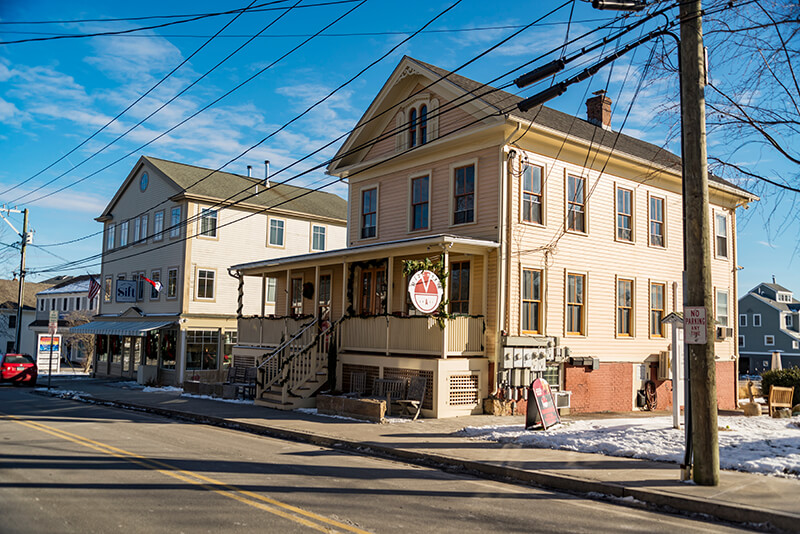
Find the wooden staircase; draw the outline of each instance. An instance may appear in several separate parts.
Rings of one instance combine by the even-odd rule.
[[[321,330],[317,318],[305,325],[296,333],[272,352],[265,354],[256,361],[257,371],[255,404],[285,410],[314,407],[316,403],[315,396],[327,380],[328,350],[335,350],[336,334],[342,318]]]

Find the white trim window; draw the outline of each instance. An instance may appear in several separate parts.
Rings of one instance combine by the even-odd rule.
[[[800,342],[796,340],[793,340],[792,343],[792,347],[795,351],[796,350],[799,348],[800,348]]]
[[[764,345],[767,346],[774,346],[775,344],[775,339],[774,335],[765,335],[764,338]]]
[[[211,269],[202,269],[198,268],[197,273],[197,299],[209,300],[213,300],[215,296],[215,271]]]
[[[281,219],[271,218],[269,220],[269,226],[268,245],[276,247],[284,247],[285,239],[285,220]]]
[[[717,258],[728,259],[728,217],[723,213],[715,212],[715,254]]]
[[[126,221],[121,223],[120,228],[120,247],[127,246],[128,240],[129,225],[128,221]]]
[[[147,214],[143,214],[140,218],[140,239],[142,242],[146,242],[148,235],[148,222],[149,217]]]
[[[617,337],[634,337],[633,327],[634,309],[634,279],[617,278]]]
[[[422,103],[419,108],[413,107],[409,110],[409,129],[408,144],[409,148],[426,144],[428,141],[428,106]]]
[[[631,242],[634,240],[633,227],[634,229],[633,213],[633,191],[629,189],[618,187],[616,191],[616,234],[617,240]]]
[[[752,326],[755,327],[761,327],[761,315],[759,314],[754,314],[753,317]]]
[[[361,190],[361,212],[360,216],[361,224],[361,239],[374,238],[377,236],[377,220],[378,198],[378,191],[377,187]]]
[[[793,317],[791,314],[787,314],[785,317],[785,327],[788,328],[792,328],[793,326]]]
[[[163,236],[164,211],[162,210],[154,213],[154,241],[158,241],[162,240]]]
[[[543,224],[543,202],[542,179],[543,171],[542,167],[525,163],[522,167],[521,179],[522,191],[521,197],[522,203],[521,209],[522,215],[522,221],[532,223]]]
[[[738,338],[738,347],[741,348],[745,347],[745,336],[743,335],[739,335]]]
[[[428,229],[429,225],[429,188],[430,182],[429,175],[412,177],[410,187],[411,191],[410,216],[411,220],[410,231],[415,231]]]
[[[133,233],[132,244],[135,244],[139,242],[140,238],[140,221],[137,217],[137,219],[133,219]]]
[[[104,282],[104,288],[103,301],[107,303],[111,302],[112,298],[112,289],[113,281],[111,276],[106,276]]]
[[[172,237],[179,237],[181,233],[181,206],[176,206],[171,209],[170,229],[169,236]]]
[[[271,304],[276,304],[277,288],[277,278],[273,277],[267,277],[266,282],[266,294],[265,299],[266,303]]]
[[[311,249],[314,251],[324,251],[326,248],[326,227],[319,225],[312,225],[312,238]]]
[[[453,168],[453,215],[452,224],[456,225],[472,223],[475,221],[475,192],[476,194],[475,166],[474,162],[470,164]]]
[[[217,238],[218,211],[210,208],[202,208],[200,215],[200,235],[206,237]]]
[[[160,296],[160,291],[157,290],[156,287],[151,285],[150,288],[150,300],[159,300]],[[161,269],[151,271],[150,279],[154,282],[160,282]]]
[[[567,177],[567,230],[575,232],[586,233],[586,217],[585,194],[585,178],[569,174]]]
[[[177,298],[178,290],[178,268],[168,268],[167,290],[166,299],[173,299]]]
[[[114,248],[115,240],[115,235],[116,225],[109,223],[107,226],[107,233],[106,238],[107,236],[106,247],[108,251]]]
[[[746,327],[748,326],[747,315],[745,314],[740,314],[739,317],[739,326],[742,327]]]
[[[665,200],[659,197],[651,196],[649,200],[649,244],[654,247],[665,247],[665,213],[664,208],[665,204]]]
[[[718,326],[723,327],[729,327],[729,295],[727,290],[717,290],[716,295],[716,321]]]

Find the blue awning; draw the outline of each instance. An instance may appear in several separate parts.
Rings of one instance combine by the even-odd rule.
[[[72,327],[69,333],[80,333],[106,335],[112,335],[142,337],[148,332],[172,325],[176,322],[174,321],[94,321],[81,325]]]

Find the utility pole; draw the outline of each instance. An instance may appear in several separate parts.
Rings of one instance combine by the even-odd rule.
[[[680,2],[680,50],[683,139],[684,197],[684,248],[686,275],[684,315],[688,306],[705,309],[705,344],[687,344],[689,367],[693,461],[693,481],[700,485],[715,486],[719,484],[719,462],[714,340],[715,336],[710,260],[710,213],[709,204],[704,91],[705,69],[700,0]]]
[[[18,305],[15,338],[15,352],[20,352],[21,348],[20,341],[21,343],[22,311],[24,299],[25,265],[26,251],[26,247],[28,239],[28,209],[23,209],[23,229],[21,235],[21,257],[19,282]]]

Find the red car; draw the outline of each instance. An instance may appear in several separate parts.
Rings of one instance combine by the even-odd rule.
[[[17,385],[35,387],[36,385],[38,374],[37,366],[32,356],[25,354],[20,354],[8,353],[0,357],[0,382],[9,382]]]

